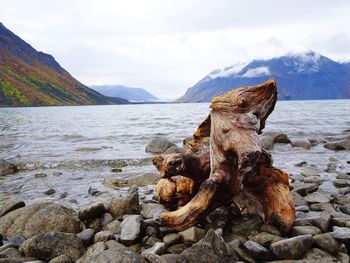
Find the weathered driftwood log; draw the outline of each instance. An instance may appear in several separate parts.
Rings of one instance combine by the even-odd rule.
[[[272,167],[272,157],[262,149],[258,137],[265,125],[265,121],[274,108],[277,98],[277,90],[275,81],[269,81],[258,86],[240,88],[213,99],[210,114],[195,132],[193,141],[189,143],[189,148],[186,153],[165,155],[154,158],[153,162],[160,172],[162,178],[156,187],[161,201],[168,206],[175,205],[180,206],[190,200],[186,205],[176,211],[161,213],[160,220],[165,224],[179,230],[195,225],[198,219],[206,215],[219,206],[230,203],[235,202],[243,214],[259,214],[266,223],[272,223],[280,227],[281,231],[288,232],[293,223],[295,210],[289,190],[288,175],[282,171]]]

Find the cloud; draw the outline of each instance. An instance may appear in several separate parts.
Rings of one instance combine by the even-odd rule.
[[[334,59],[350,59],[349,52],[350,32],[347,27],[350,23],[350,1],[279,1],[267,0],[263,1],[199,0],[135,0],[121,1],[103,0],[95,1],[91,0],[59,1],[33,0],[29,1],[11,0],[3,0],[0,11],[1,20],[7,27],[38,49],[51,54],[74,76],[87,85],[100,84],[119,84],[144,87],[160,98],[175,98],[181,96],[187,89],[214,69],[223,67],[254,58],[270,57],[282,54],[291,49],[302,47],[314,50]]]

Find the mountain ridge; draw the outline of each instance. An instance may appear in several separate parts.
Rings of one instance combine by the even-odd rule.
[[[346,64],[336,62],[322,55],[310,50],[302,52],[288,52],[286,55],[268,59],[257,59],[246,62],[240,62],[222,69],[216,69],[207,75],[193,86],[187,90],[185,94],[176,100],[176,102],[208,102],[214,97],[241,86],[250,86],[259,84],[271,78],[276,80],[279,88],[279,99],[285,100],[320,99],[339,99],[350,98],[350,67]]]
[[[0,107],[23,106],[52,106],[75,105],[93,105],[102,104],[129,103],[123,99],[110,99],[89,88],[74,78],[57,62],[53,56],[37,50],[18,36],[8,29],[0,22]]]

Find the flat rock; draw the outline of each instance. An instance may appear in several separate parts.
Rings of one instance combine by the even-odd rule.
[[[168,246],[174,245],[175,244],[181,242],[182,237],[180,237],[182,236],[176,233],[171,233],[166,235],[163,238],[163,242]]]
[[[295,159],[290,162],[292,165],[297,166],[302,166],[307,164],[308,163],[304,160],[300,158],[296,159]]]
[[[141,204],[142,216],[147,219],[151,219],[150,218],[154,219],[158,217],[161,212],[167,211],[164,205],[158,203],[152,202],[145,202]]]
[[[333,180],[333,182],[334,186],[339,187],[345,187],[349,186],[349,184],[348,180],[344,179],[337,179]]]
[[[64,255],[60,255],[60,256],[54,258],[49,261],[49,263],[70,263],[72,262],[70,258],[68,256]]]
[[[83,244],[80,239],[73,234],[64,233],[58,232],[46,232],[37,235],[29,239],[22,244],[21,250],[26,256],[33,257],[46,261],[61,255],[65,255],[69,257],[73,261],[77,259],[84,253],[85,249]]]
[[[330,226],[331,218],[330,214],[327,212],[316,213],[318,212],[310,213],[312,212],[305,214],[304,218],[296,219],[294,223],[295,226],[308,226],[312,225],[317,227],[323,231],[324,232],[326,232]]]
[[[317,184],[317,185],[321,184],[323,180],[318,176],[311,176],[307,177],[304,179],[304,183],[306,183]]]
[[[120,242],[126,245],[129,245],[133,243],[140,237],[141,233],[142,220],[141,216],[137,215],[130,215],[122,221],[121,225],[121,229]]]
[[[180,244],[176,244],[169,247],[167,249],[168,252],[174,254],[179,254],[191,245],[183,243],[178,243]]]
[[[298,193],[294,191],[292,191],[291,194],[294,202],[296,206],[301,206],[305,205],[307,206],[308,204],[306,200]]]
[[[303,198],[309,203],[327,203],[331,201],[331,199],[329,195],[325,193],[318,191],[316,192],[312,192],[314,193],[309,194]]]
[[[109,231],[103,231],[96,233],[94,237],[94,243],[106,241],[110,240],[114,238],[114,236],[113,232]]]
[[[121,221],[120,221],[116,219],[104,226],[103,225],[103,230],[108,231],[110,231],[114,233],[120,233],[121,229]]]
[[[139,196],[138,192],[135,192],[130,195],[125,197],[114,197],[111,202],[109,209],[109,212],[114,216],[112,217],[116,218],[120,217],[126,214],[139,214],[140,212]]]
[[[295,187],[296,188],[292,190],[298,193],[303,196],[304,196],[317,190],[318,188],[318,184],[316,183],[304,183],[299,186]]]
[[[85,221],[83,220],[87,220],[99,217],[100,216],[106,211],[104,204],[101,202],[96,202],[80,209],[78,215],[79,219]]]
[[[4,176],[7,175],[12,174],[18,171],[18,168],[13,164],[12,164],[9,162],[3,159],[0,159],[0,176]]]
[[[83,242],[84,245],[87,245],[91,243],[94,237],[95,231],[93,229],[89,228],[90,229],[87,229],[75,235]]]
[[[278,241],[283,240],[283,238],[279,236],[273,235],[269,233],[265,232],[262,232],[258,234],[251,237],[250,236],[250,240],[251,240],[267,248],[271,245],[270,244]]]
[[[347,241],[350,240],[350,228],[346,227],[333,227],[333,232],[331,232],[332,235],[335,239],[343,241]]]
[[[302,175],[305,177],[316,176],[320,176],[319,171],[316,167],[312,166],[307,166],[309,167],[303,167],[300,172],[301,172],[301,176]]]
[[[4,237],[10,239],[16,236],[21,235],[27,238],[31,237],[39,233],[51,231],[57,231],[69,233],[77,233],[81,232],[82,225],[77,216],[77,213],[72,209],[53,203],[39,203],[20,208],[13,211],[0,218],[0,233],[2,233]]]
[[[318,248],[310,248],[312,249],[308,250],[303,259],[307,261],[307,260],[315,262],[338,262],[337,258],[333,256],[327,252],[322,250]]]
[[[336,142],[331,142],[324,144],[324,148],[325,148],[336,151],[345,150],[346,150],[350,149],[350,140],[348,139],[343,139],[345,140],[334,141]]]
[[[293,147],[297,147],[307,149],[311,149],[311,145],[310,141],[301,139],[302,140],[294,140],[290,142],[291,146]]]
[[[318,228],[314,226],[294,226],[292,229],[292,236],[296,236],[305,235],[309,234],[312,235],[320,234],[321,232],[322,231]]]
[[[325,234],[320,234],[313,236],[313,240],[316,245],[322,249],[332,254],[332,255],[336,255],[338,252],[340,247],[340,243],[335,239],[331,233],[323,233]]]
[[[274,256],[269,250],[257,243],[253,241],[248,241],[244,243],[244,246],[253,258],[259,261],[268,261],[273,260]]]
[[[25,205],[24,201],[20,200],[9,200],[4,203],[0,205],[0,217],[1,217],[9,213],[10,212],[22,207],[26,206]]]
[[[303,257],[306,252],[312,245],[313,240],[311,235],[301,235],[303,236],[299,236],[287,239],[282,240],[271,244],[270,248],[273,253],[277,258],[282,259],[299,259],[303,258]]]
[[[105,250],[82,261],[82,263],[134,263],[142,263],[144,262],[139,254],[135,253],[131,249],[127,248],[115,248],[111,249]]]
[[[202,229],[195,226],[194,226],[178,233],[182,238],[185,243],[195,243],[197,242],[204,237],[205,233],[205,230]]]
[[[162,137],[156,137],[151,140],[146,147],[145,151],[147,152],[154,153],[163,153],[169,148],[172,146],[175,146],[175,144],[170,141],[166,138]]]

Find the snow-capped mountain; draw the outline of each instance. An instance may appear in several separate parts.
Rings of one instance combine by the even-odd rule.
[[[300,52],[289,52],[284,56],[260,60],[254,60],[247,62],[240,62],[228,67],[221,69],[217,69],[213,71],[188,90],[177,102],[207,102],[216,96],[238,87],[256,85],[261,83],[271,78],[277,80],[279,95],[279,99],[286,100],[290,100],[333,99],[343,99],[350,98],[350,68],[348,64],[334,61],[313,51],[309,50]]]

